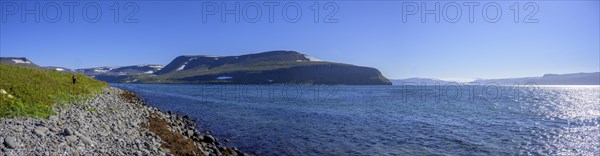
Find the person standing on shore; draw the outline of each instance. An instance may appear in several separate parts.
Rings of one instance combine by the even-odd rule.
[[[75,84],[76,84],[77,79],[75,74],[73,74],[72,77],[72,83]]]

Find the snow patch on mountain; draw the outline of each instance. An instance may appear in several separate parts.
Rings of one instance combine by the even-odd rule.
[[[13,62],[19,64],[20,63],[27,64],[31,64],[31,62],[26,60],[16,59],[12,59]]]
[[[318,59],[318,58],[307,55],[303,55],[305,58],[312,62],[321,62],[324,60]]]
[[[106,70],[104,69],[95,69],[92,71],[102,73],[106,73],[110,71],[111,69]]]
[[[186,61],[184,64],[177,69],[177,71],[183,70],[185,67],[187,63]]]
[[[157,69],[161,69],[165,67],[161,65],[150,65],[149,67]]]

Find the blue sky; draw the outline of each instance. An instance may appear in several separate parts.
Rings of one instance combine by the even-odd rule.
[[[73,22],[69,22],[68,9],[61,1],[40,1],[40,11],[47,5],[46,13],[39,13],[40,22],[35,22],[34,14],[27,14],[25,23],[21,22],[21,12],[12,13],[13,4],[22,4],[2,1],[0,9],[3,20],[0,24],[0,57],[17,56],[26,57],[42,66],[61,66],[71,68],[82,68],[102,66],[118,66],[140,64],[167,64],[178,55],[236,55],[275,50],[296,50],[329,61],[379,68],[387,78],[425,77],[464,81],[479,78],[494,78],[540,76],[547,73],[595,72],[600,70],[600,5],[598,1],[545,1],[528,4],[519,1],[519,23],[514,22],[514,11],[510,7],[517,1],[484,1],[474,8],[473,23],[469,22],[468,7],[461,1],[440,1],[440,12],[444,6],[448,6],[447,16],[440,16],[440,23],[435,23],[433,15],[426,15],[426,23],[420,22],[421,14],[407,15],[407,21],[403,23],[403,8],[416,4],[421,8],[423,3],[409,3],[397,1],[337,1],[330,5],[325,1],[316,1],[319,5],[319,22],[314,22],[314,13],[311,7],[315,1],[282,1],[274,10],[274,21],[269,23],[268,8],[263,1],[239,1],[240,7],[249,6],[243,14],[250,18],[256,15],[254,4],[261,6],[262,13],[256,23],[247,22],[241,15],[240,23],[236,23],[233,15],[226,15],[227,22],[220,22],[221,14],[209,15],[210,11],[202,9],[215,3],[184,1],[136,1],[125,10],[126,2],[119,2],[119,23],[114,22],[113,2],[83,1],[74,7]],[[503,11],[496,23],[486,22],[482,7],[493,2],[497,3]],[[89,3],[97,3],[102,11],[99,21],[92,23],[84,20],[83,7]],[[135,5],[139,10],[133,17],[138,23],[124,23],[123,18],[133,10]],[[43,19],[57,16],[53,3],[61,5],[62,14],[56,23]],[[461,19],[454,23],[445,21],[457,15],[453,4],[458,4],[462,10]],[[303,12],[296,24],[283,19],[295,17],[295,3]],[[334,8],[339,9],[331,19],[336,19],[338,23],[324,23],[323,20]],[[523,23],[524,18],[535,8],[539,10],[529,19],[537,19],[538,23]],[[496,13],[493,8],[487,10],[487,17],[493,19]],[[88,8],[88,18],[96,17],[94,8]],[[437,1],[426,1],[425,6],[431,10]],[[229,10],[235,7],[235,2],[229,1],[224,3]],[[34,2],[28,2],[24,5],[30,9],[36,6]],[[287,17],[282,14],[285,5],[289,7]],[[219,1],[216,8],[222,9]],[[203,14],[208,18],[203,23]]]

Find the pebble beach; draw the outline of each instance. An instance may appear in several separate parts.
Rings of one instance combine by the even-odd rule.
[[[53,106],[56,114],[46,118],[18,117],[19,118],[0,119],[0,155],[45,155],[49,156],[58,155],[205,155],[209,156],[230,155],[247,155],[235,148],[221,146],[218,139],[214,138],[209,132],[200,132],[196,129],[197,125],[187,117],[164,111],[148,106],[136,94],[113,87],[106,87],[102,93],[94,95],[86,100]]]

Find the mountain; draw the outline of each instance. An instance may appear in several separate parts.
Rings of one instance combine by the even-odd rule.
[[[39,66],[31,62],[31,61],[24,57],[0,57],[0,63],[5,64],[18,66],[31,67],[39,67]]]
[[[60,71],[67,72],[74,72],[74,70],[62,67],[52,66],[40,66],[36,64],[24,57],[0,57],[0,63],[5,64],[17,66],[27,67],[34,68],[38,68],[43,69]]]
[[[516,83],[520,84],[533,83],[540,85],[600,85],[600,72],[595,72],[593,73],[583,73],[561,74],[546,74],[541,77],[533,77],[515,78],[495,79],[491,79],[477,80],[473,82],[476,82],[482,84],[492,83],[496,83],[500,85],[512,85]]]
[[[401,79],[389,80],[391,81],[393,85],[400,85],[407,84],[414,85],[419,85],[423,84],[428,85],[444,85],[450,83],[455,83],[457,82],[450,81],[446,81],[438,79],[430,78],[408,78],[406,79]]]
[[[294,51],[271,51],[260,53],[236,56],[207,56],[203,55],[187,56],[181,56],[177,57],[162,69],[151,75],[143,75],[123,80],[126,81],[141,83],[216,83],[249,84],[285,83],[306,84],[336,84],[359,85],[388,85],[392,83],[386,78],[375,68],[365,67],[339,63],[328,62]]]
[[[76,69],[75,71],[95,78],[99,80],[110,82],[118,82],[134,77],[141,75],[149,75],[153,74],[158,71],[164,67],[163,65],[148,64],[144,65],[123,66],[119,67],[98,67],[94,68]]]
[[[31,61],[26,58],[22,57],[0,57],[0,63],[5,64],[17,66],[21,66],[41,69],[52,70],[69,73],[82,73],[100,80],[108,82],[120,82],[123,80],[127,79],[141,75],[149,75],[153,74],[163,68],[165,66],[161,65],[150,64],[144,65],[123,66],[121,67],[99,67],[95,68],[75,69],[71,69],[63,67],[53,66],[39,66],[35,64]]]
[[[53,66],[45,66],[43,67],[39,67],[41,68],[51,70],[60,71],[69,73],[73,73],[77,72],[75,70],[63,67]]]

